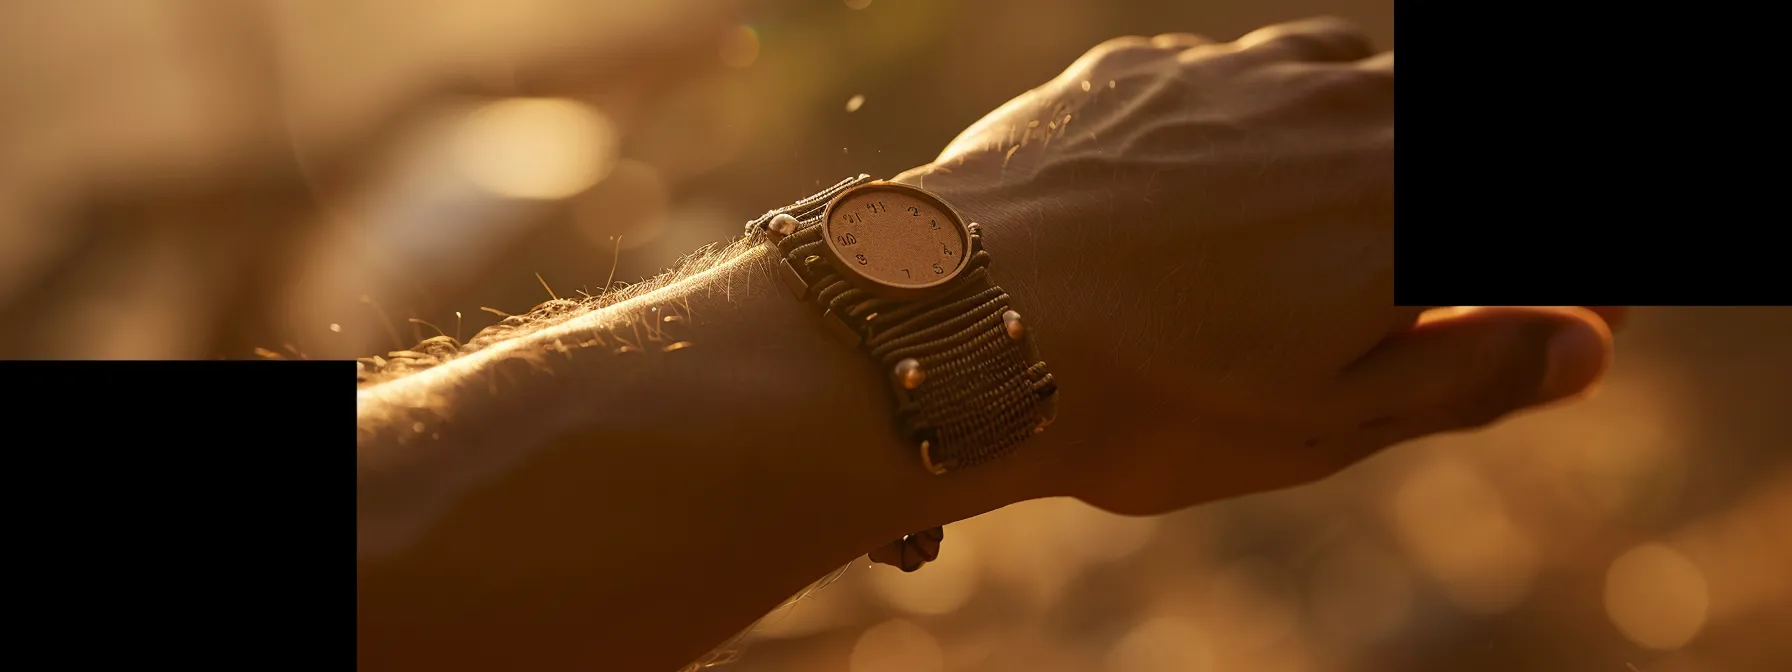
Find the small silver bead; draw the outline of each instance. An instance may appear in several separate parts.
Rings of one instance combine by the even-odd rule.
[[[925,381],[926,375],[919,362],[913,358],[907,358],[898,362],[894,368],[895,375],[900,384],[906,389],[912,390],[917,388]]]
[[[780,214],[773,217],[766,227],[767,232],[774,242],[794,233],[799,225],[798,220],[789,214]]]
[[[1002,315],[1003,324],[1006,332],[1009,337],[1014,340],[1022,340],[1025,336],[1025,326],[1019,313],[1013,310],[1007,310]]]

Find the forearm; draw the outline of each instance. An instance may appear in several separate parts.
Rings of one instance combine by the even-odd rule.
[[[765,271],[763,250],[738,253],[717,267],[645,295],[515,339],[427,371],[363,390],[359,402],[360,656],[366,666],[530,667],[590,662],[603,669],[672,669],[700,655],[827,571],[892,538],[1032,496],[1021,466],[936,478],[919,469],[914,448],[896,441],[886,392],[869,362],[831,339]]]

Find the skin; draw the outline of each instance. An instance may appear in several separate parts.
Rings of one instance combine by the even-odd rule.
[[[1155,514],[1226,496],[1290,486],[1327,475],[1384,447],[1426,434],[1482,426],[1511,412],[1575,394],[1600,374],[1609,355],[1609,329],[1584,309],[1513,309],[1467,312],[1416,324],[1424,308],[1393,305],[1393,53],[1377,53],[1360,32],[1337,20],[1317,20],[1265,28],[1226,44],[1187,34],[1121,38],[1099,45],[1051,81],[1011,101],[965,131],[934,161],[897,178],[936,191],[985,226],[1000,278],[1040,328],[1041,342],[1059,379],[1076,381],[1055,434],[1069,444],[1096,446],[1062,455],[1073,478],[1058,489],[1118,513]],[[1544,390],[1548,336],[1578,327],[1584,351],[1559,362],[1553,389]]]
[[[1071,496],[1119,513],[1149,514],[1313,481],[1405,439],[1474,427],[1585,392],[1609,365],[1611,333],[1600,312],[1582,307],[1428,311],[1392,305],[1393,62],[1345,24],[1323,21],[1271,27],[1224,45],[1185,35],[1113,40],[969,128],[934,161],[897,177],[938,193],[984,227],[994,277],[1010,290],[1062,387],[1058,422],[1011,458],[941,478],[928,475],[890,429],[890,401],[869,361],[835,343],[776,282],[763,247],[734,246],[626,301],[560,316],[471,354],[401,378],[366,383],[358,393],[358,662],[361,669],[675,669],[701,656],[819,577],[899,535],[1041,497]]]

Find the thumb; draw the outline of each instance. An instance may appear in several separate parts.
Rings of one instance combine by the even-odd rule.
[[[1602,319],[1584,308],[1492,308],[1456,309],[1441,317],[1421,320],[1414,328],[1391,336],[1344,371],[1341,390],[1358,410],[1365,430],[1391,432],[1387,444],[1433,433],[1482,427],[1515,411],[1575,396],[1589,389],[1607,370],[1612,354],[1611,332]]]

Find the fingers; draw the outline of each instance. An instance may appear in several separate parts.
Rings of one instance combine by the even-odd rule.
[[[1092,76],[1105,76],[1138,66],[1166,60],[1186,50],[1215,43],[1209,38],[1191,33],[1166,33],[1149,38],[1141,36],[1126,36],[1110,39],[1093,48],[1066,70],[1066,74],[1080,79],[1086,74]]]
[[[1473,306],[1415,306],[1411,307],[1399,307],[1396,312],[1397,320],[1411,316],[1417,319],[1399,325],[1403,328],[1413,323],[1421,323],[1453,317],[1463,313],[1481,309]],[[1630,307],[1622,306],[1580,306],[1601,318],[1612,332],[1620,331],[1627,323]]]
[[[1117,72],[1144,64],[1165,59],[1179,52],[1180,48],[1167,44],[1159,44],[1156,39],[1139,36],[1125,36],[1108,40],[1094,47],[1068,69],[1066,73],[1098,73]]]
[[[1387,426],[1395,433],[1390,442],[1430,433],[1484,426],[1514,411],[1574,396],[1589,388],[1607,369],[1612,354],[1610,330],[1600,318],[1583,308],[1479,308],[1426,319],[1409,330],[1390,337],[1343,372],[1340,384],[1341,403],[1359,413],[1365,431]]]
[[[1241,37],[1236,42],[1245,52],[1280,61],[1337,62],[1359,61],[1374,56],[1376,51],[1370,39],[1352,23],[1338,18],[1324,17],[1274,25],[1259,29]],[[1391,52],[1387,60],[1391,69]]]
[[[1151,38],[1151,43],[1155,46],[1164,48],[1185,49],[1213,43],[1211,39],[1200,35],[1189,33],[1164,33]]]
[[[1364,67],[1392,69],[1392,52],[1378,55],[1370,39],[1354,24],[1338,18],[1323,17],[1268,26],[1248,33],[1229,45],[1242,52],[1277,61],[1330,62],[1364,61]],[[1078,63],[1086,67],[1125,68],[1161,59],[1192,48],[1215,44],[1212,39],[1190,33],[1166,33],[1151,38],[1128,36],[1108,40],[1088,52]]]
[[[1380,70],[1385,71],[1391,74],[1394,69],[1394,51],[1388,51],[1376,55],[1363,60],[1358,63],[1359,67],[1371,70]]]

